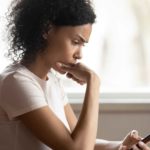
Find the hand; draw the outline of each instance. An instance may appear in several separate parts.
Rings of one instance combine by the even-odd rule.
[[[141,141],[139,142],[138,143],[138,147],[137,145],[133,145],[131,149],[130,150],[150,150],[150,147]],[[128,146],[125,146],[121,145],[119,149],[120,150],[129,150],[127,147]]]
[[[82,85],[83,84],[87,83],[87,82],[93,74],[96,78],[97,76],[97,80],[99,80],[98,76],[91,70],[84,65],[80,63],[78,63],[74,65],[66,65],[59,62],[56,64],[56,65],[59,71],[60,70],[61,72],[65,72],[63,73],[67,72],[66,76],[69,78],[70,78]]]
[[[141,141],[138,143],[138,145],[140,149],[141,150],[150,150],[150,147]],[[132,150],[137,150],[135,149],[134,149]]]
[[[132,131],[128,133],[128,134],[124,139],[121,145],[120,146],[119,150],[150,150],[150,147],[147,146],[149,145],[147,145],[141,141],[143,139],[137,134],[139,133],[135,130]]]
[[[138,131],[134,130],[132,130],[132,131],[128,133],[126,137],[124,139],[122,143],[123,146],[127,146],[128,150],[129,149],[134,145],[138,143],[142,138],[138,135]]]
[[[134,130],[130,131],[132,132],[129,132],[123,140],[119,148],[119,150],[132,150],[134,147],[134,150],[135,150],[136,145],[141,139],[142,138],[138,135],[138,131]]]

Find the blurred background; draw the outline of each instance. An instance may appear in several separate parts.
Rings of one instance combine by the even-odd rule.
[[[90,38],[90,42],[83,48],[83,58],[82,62],[84,63],[96,71],[99,75],[101,79],[102,85],[102,90],[107,91],[123,91],[136,90],[138,89],[146,91],[150,91],[150,0],[93,0],[93,3],[97,17],[96,23],[93,26],[93,30],[92,34]],[[5,27],[6,22],[6,18],[5,14],[7,10],[9,4],[12,0],[0,0],[0,61],[1,59],[0,67],[0,71],[9,63],[8,59],[4,57],[4,53],[6,52],[8,44],[7,43]],[[72,86],[77,86],[72,82],[67,81],[69,80],[65,80],[65,84],[67,88],[71,90]]]
[[[137,129],[142,136],[146,136],[150,131],[150,60],[150,0],[93,0],[93,4],[97,17],[96,23],[93,26],[93,30],[88,44],[83,49],[83,58],[82,62],[84,63],[97,72],[101,79],[100,110],[98,137],[105,138],[111,140],[119,140],[123,138],[126,133],[133,129]],[[0,0],[0,72],[11,62],[4,55],[7,51],[8,46],[7,41],[5,28],[6,22],[6,18],[5,14],[11,0]],[[77,116],[79,116],[82,102],[84,96],[83,91],[85,90],[85,86],[82,87],[71,81],[63,76],[62,77],[69,99],[75,111]]]
[[[150,0],[94,0],[94,5],[97,16],[96,24],[93,25],[93,31],[88,45],[84,47],[83,54],[83,62],[95,70],[99,75],[101,79],[102,83],[101,87],[103,91],[137,91],[150,91]]]

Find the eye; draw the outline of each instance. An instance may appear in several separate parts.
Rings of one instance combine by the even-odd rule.
[[[80,43],[80,41],[78,40],[73,40],[73,44],[75,45],[79,45]]]
[[[76,45],[86,46],[85,45],[85,43],[79,40],[73,40],[73,44]]]

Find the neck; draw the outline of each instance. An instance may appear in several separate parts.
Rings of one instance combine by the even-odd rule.
[[[49,67],[45,62],[42,61],[43,59],[39,57],[37,57],[35,61],[31,63],[28,63],[28,64],[23,61],[21,63],[33,73],[43,80],[47,80],[48,79],[47,75],[50,69],[50,65]]]

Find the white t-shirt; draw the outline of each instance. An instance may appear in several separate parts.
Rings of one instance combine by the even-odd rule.
[[[31,111],[48,105],[56,115],[64,124],[69,130],[70,130],[65,114],[64,110],[64,106],[68,103],[68,101],[61,84],[59,78],[57,78],[53,72],[49,72],[47,82],[41,79],[30,71],[25,67],[19,64],[15,64],[17,65],[12,65],[6,68],[4,72],[0,76],[0,150],[52,150],[41,142],[24,126],[20,120],[15,117]]]

